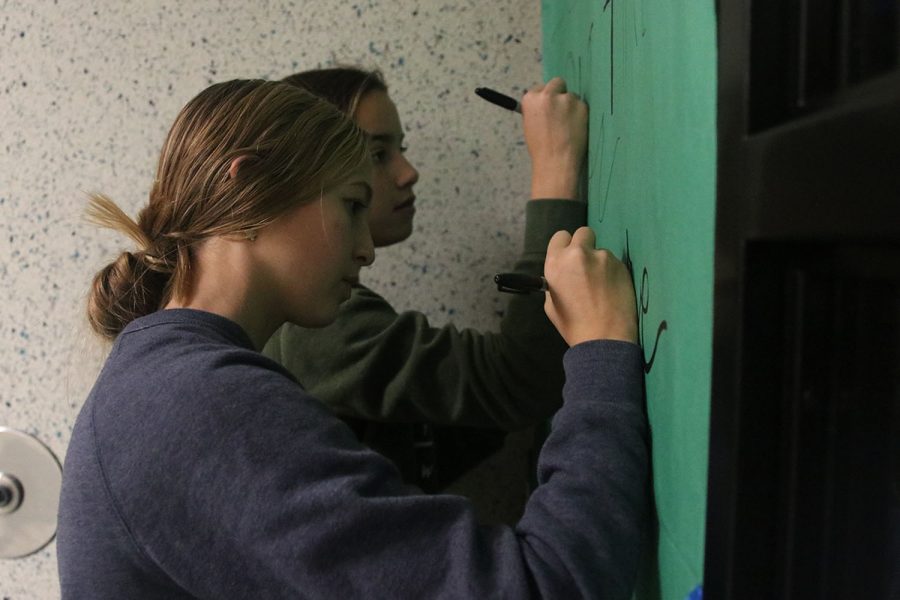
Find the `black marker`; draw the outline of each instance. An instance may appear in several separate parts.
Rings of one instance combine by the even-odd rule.
[[[521,104],[515,99],[489,88],[480,87],[475,89],[475,93],[480,97],[503,108],[520,113],[521,115]]]
[[[502,292],[523,294],[531,292],[546,292],[548,288],[546,280],[542,276],[538,276],[518,273],[501,273],[495,275],[494,280],[497,285],[498,291]]]

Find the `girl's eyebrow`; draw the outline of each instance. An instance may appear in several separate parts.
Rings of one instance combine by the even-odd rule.
[[[379,142],[390,144],[396,141],[402,143],[406,135],[402,133],[398,135],[391,133],[371,133],[367,135],[369,136],[370,141]]]

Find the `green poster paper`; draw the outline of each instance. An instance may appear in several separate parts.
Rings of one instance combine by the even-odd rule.
[[[658,538],[638,584],[638,597],[682,600],[702,581],[705,526],[707,461],[711,371],[716,143],[716,23],[714,2],[670,2],[663,0],[544,0],[542,4],[544,77],[561,76],[590,106],[590,140],[587,168],[590,225],[596,230],[599,245],[630,258],[638,297],[641,339],[645,358],[647,401],[653,441],[654,494],[658,519]]]

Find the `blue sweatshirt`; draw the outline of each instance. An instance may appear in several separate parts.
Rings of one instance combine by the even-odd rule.
[[[601,340],[578,345],[566,353],[564,401],[539,458],[539,482],[517,527],[479,526],[467,499],[449,495],[426,496],[403,483],[391,462],[360,445],[349,428],[306,393],[284,368],[255,351],[243,329],[218,315],[187,309],[159,311],[131,323],[118,338],[76,422],[65,462],[56,545],[63,599],[296,598],[348,599],[353,598],[629,598],[636,574],[641,535],[648,516],[648,433],[642,405],[642,368],[637,345]]]

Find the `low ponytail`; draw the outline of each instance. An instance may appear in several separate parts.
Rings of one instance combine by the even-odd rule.
[[[158,257],[147,251],[152,243],[135,221],[129,217],[109,198],[100,194],[90,195],[87,213],[88,220],[98,225],[116,230],[126,234],[138,243],[140,250],[136,252],[123,252],[112,262],[98,272],[94,277],[88,301],[88,320],[94,331],[106,339],[113,340],[130,321],[160,309],[169,291],[173,271],[165,257]]]

